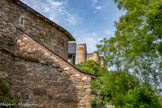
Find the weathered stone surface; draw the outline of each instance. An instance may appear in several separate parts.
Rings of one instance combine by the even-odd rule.
[[[65,71],[67,71],[71,69],[69,67],[65,67],[64,70]]]
[[[41,18],[26,9],[26,7],[22,7],[15,3],[18,0],[1,0],[0,3],[0,78],[4,78],[9,79],[10,89],[13,95],[17,95],[20,102],[33,103],[37,105],[36,107],[33,106],[33,108],[80,108],[82,107],[86,108],[90,108],[90,88],[91,76],[87,74],[82,73],[76,69],[65,60],[67,57],[67,45],[68,39],[65,33],[62,32],[55,27],[45,21]],[[19,20],[22,15],[25,16],[25,22],[23,27],[19,25]],[[65,44],[60,44],[62,39],[65,41]],[[60,58],[59,55],[64,58],[64,59]],[[2,49],[5,48],[6,50]]]
[[[82,79],[83,81],[87,81],[88,77],[86,76],[85,75]]]

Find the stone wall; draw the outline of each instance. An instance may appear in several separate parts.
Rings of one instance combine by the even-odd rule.
[[[87,60],[93,60],[93,53],[89,53],[88,55],[87,53]]]
[[[23,6],[20,6],[20,2],[14,2],[19,0],[1,0],[0,3],[0,10],[1,16],[6,17],[6,19],[4,18],[7,22],[8,19],[12,24],[14,26],[15,26],[20,29],[27,34],[30,34],[31,37],[38,41],[42,44],[47,47],[54,52],[58,54],[62,57],[67,60],[68,56],[68,45],[69,37],[64,33],[59,30],[59,28],[54,26],[48,22],[47,21],[46,19],[40,18],[42,17],[38,14],[33,13],[28,7],[21,5]]]
[[[88,54],[87,55],[87,62],[89,60],[93,60],[100,64],[99,57],[97,52],[92,53]]]
[[[77,108],[90,108],[91,90],[91,78],[95,76],[88,74],[81,71],[76,69],[76,68],[61,57],[48,45],[47,45],[50,40],[47,40],[50,38],[45,37],[44,42],[39,40],[36,34],[43,33],[44,28],[42,31],[37,29],[41,27],[34,26],[34,28],[28,28],[24,31],[19,25],[17,25],[19,17],[20,12],[19,11],[18,6],[13,3],[12,0],[1,0],[0,3],[0,78],[2,78],[8,82],[11,91],[14,96],[18,97],[19,102],[34,104],[36,105],[29,108]],[[34,18],[31,14],[27,12],[22,9],[24,16],[31,15],[31,16],[27,18]],[[41,21],[41,18],[36,20]],[[59,33],[61,31],[55,31]],[[31,25],[27,27],[32,27]],[[49,28],[43,27],[47,29]],[[29,20],[32,21],[32,19]],[[49,27],[49,25],[46,26]]]
[[[91,76],[87,74],[82,73],[66,62],[58,56],[36,42],[21,31],[17,30],[15,40],[7,37],[3,37],[6,35],[0,34],[1,39],[0,62],[0,69],[1,77],[5,79],[11,79],[8,81],[12,84],[10,85],[12,94],[18,96],[20,102],[26,103],[24,102],[32,103],[36,104],[43,108],[52,107],[64,108],[83,107],[90,108],[90,94]],[[3,40],[7,38],[17,43],[15,43],[5,40]],[[14,46],[10,46],[10,44],[13,45]]]

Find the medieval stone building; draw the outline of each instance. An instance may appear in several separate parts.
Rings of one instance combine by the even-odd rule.
[[[19,102],[31,104],[32,103],[36,106],[30,106],[30,108],[90,108],[91,93],[91,79],[95,77],[95,76],[81,71],[77,69],[71,64],[67,62],[68,58],[68,41],[75,41],[71,34],[63,28],[58,25],[45,17],[31,8],[25,4],[18,0],[0,0],[0,78],[8,82],[12,95],[17,97]],[[17,107],[22,107],[21,105]]]
[[[95,51],[92,53],[88,53],[87,55],[87,50],[86,43],[83,44],[79,44],[77,47],[77,64],[83,63],[89,60],[93,60],[97,62],[100,66],[103,66],[104,64],[103,58],[97,54],[99,53]]]

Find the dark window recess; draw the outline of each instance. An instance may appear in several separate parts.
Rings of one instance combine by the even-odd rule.
[[[24,22],[25,20],[24,16],[20,16],[19,24],[22,26],[24,26]]]
[[[21,23],[23,26],[24,19],[25,18],[21,18]]]

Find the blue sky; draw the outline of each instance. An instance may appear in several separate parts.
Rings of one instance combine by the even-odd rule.
[[[114,35],[115,28],[114,25],[114,21],[118,21],[119,17],[124,14],[124,12],[118,10],[116,4],[114,4],[113,0],[20,0],[31,7],[51,20],[58,24],[64,28],[69,31],[76,40],[77,44],[84,43],[88,44],[87,45],[88,54],[96,50],[96,45],[101,39],[105,38],[109,38]]]

